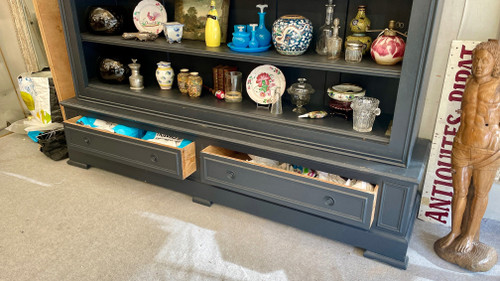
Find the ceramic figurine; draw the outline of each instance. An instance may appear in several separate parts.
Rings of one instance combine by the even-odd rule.
[[[313,32],[313,27],[310,20],[300,15],[285,15],[276,20],[273,24],[272,31],[272,40],[277,52],[283,55],[289,55],[294,56],[303,54],[308,48],[312,38]]]
[[[212,0],[210,6],[210,10],[207,16],[205,27],[205,42],[207,47],[219,47],[221,42],[221,32],[220,25],[218,19],[218,14],[215,6],[215,2],[216,1]]]
[[[141,65],[137,63],[137,59],[132,59],[132,63],[128,65],[132,72],[131,76],[129,77],[130,89],[135,90],[141,90],[144,88],[143,83],[143,76],[139,73],[139,69]]]
[[[201,95],[202,89],[202,83],[203,85],[202,77],[200,77],[198,72],[191,72],[188,77],[187,83],[188,89],[188,93],[189,97],[198,97]]]
[[[372,41],[371,37],[365,34],[370,30],[371,21],[366,15],[366,6],[360,5],[358,9],[357,15],[351,20],[350,25],[350,29],[353,34],[346,37],[346,43],[349,42],[360,41],[363,45],[362,54],[364,55],[370,48]]]
[[[189,69],[183,68],[185,69],[180,69],[180,71],[178,75],[177,76],[177,83],[179,90],[182,94],[187,94],[188,92],[187,82],[189,74]]]
[[[102,34],[113,35],[121,33],[123,26],[123,14],[118,8],[114,7],[91,7],[89,11],[88,18],[88,24],[91,31],[95,33]]]
[[[405,47],[405,41],[401,37],[397,36],[396,32],[394,29],[395,23],[394,19],[389,22],[389,27],[384,30],[373,42],[371,46],[370,52],[372,57],[378,64],[385,65],[393,65],[399,62],[403,59],[404,55]]]
[[[316,52],[320,55],[327,55],[327,38],[329,38],[330,37],[334,27],[333,24],[334,7],[333,0],[329,0],[327,5],[326,3],[325,7],[326,5],[326,12],[325,23],[319,28],[317,41],[316,42]],[[337,32],[338,34],[338,29]]]
[[[173,81],[174,77],[174,72],[171,66],[171,64],[172,63],[168,62],[161,61],[157,63],[156,77],[161,89],[164,90],[168,90],[172,88]]]
[[[498,255],[494,247],[479,242],[480,225],[488,203],[488,194],[494,182],[496,173],[500,166],[500,130],[498,124],[500,117],[500,100],[499,96],[500,82],[500,46],[498,40],[490,40],[479,44],[472,50],[472,74],[467,80],[463,94],[460,112],[460,124],[453,141],[451,155],[452,183],[453,189],[451,231],[445,236],[436,241],[434,245],[434,250],[441,258],[471,271],[478,272],[488,271],[497,264]]]
[[[157,34],[146,32],[136,32],[134,33],[124,33],[122,34],[122,38],[127,39],[136,39],[140,41],[154,41],[158,36]]]
[[[251,30],[251,38],[248,47],[251,48],[255,48],[259,47],[259,44],[256,37],[256,30],[257,24],[250,24]]]
[[[175,42],[180,43],[182,38],[184,24],[182,24],[178,22],[170,22],[162,24],[164,28],[163,30],[165,34],[167,40],[170,44]]]
[[[259,17],[259,24],[256,30],[256,36],[258,43],[259,47],[263,47],[269,45],[271,41],[271,34],[265,26],[265,18],[266,12],[264,12],[264,8],[266,8],[269,6],[266,4],[259,4],[255,6],[260,9],[260,12],[258,13]]]

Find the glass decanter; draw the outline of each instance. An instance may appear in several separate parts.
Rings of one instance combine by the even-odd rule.
[[[325,7],[326,5],[326,11],[325,24],[319,28],[318,34],[318,38],[316,42],[316,52],[320,55],[327,55],[327,38],[330,36],[333,29],[333,19],[334,9],[335,5],[333,4],[333,0],[329,0],[327,5],[326,3]]]

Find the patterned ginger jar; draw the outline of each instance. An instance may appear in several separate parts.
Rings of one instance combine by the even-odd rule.
[[[189,97],[198,97],[201,95],[203,82],[201,77],[200,77],[198,72],[190,72],[187,82],[188,93]]]
[[[174,72],[171,66],[171,64],[172,63],[168,62],[161,61],[157,63],[156,77],[161,89],[164,90],[168,90],[172,88],[173,81],[175,76],[174,77]]]
[[[313,35],[313,26],[311,20],[299,15],[285,15],[276,20],[273,24],[272,29],[272,41],[279,54],[294,56],[303,54],[309,46]]]
[[[179,90],[182,94],[186,94],[188,93],[188,89],[187,82],[189,74],[189,70],[185,68],[181,69],[178,75],[177,76],[177,83]]]

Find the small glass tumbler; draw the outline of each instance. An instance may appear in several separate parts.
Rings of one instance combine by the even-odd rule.
[[[345,61],[351,63],[357,63],[361,62],[363,53],[363,45],[361,42],[357,41],[348,41],[347,43],[346,41],[345,57]]]
[[[231,71],[226,74],[225,81],[225,98],[226,102],[240,102],[242,99],[242,73],[238,71]]]
[[[372,131],[373,124],[376,116],[380,115],[381,111],[378,107],[379,103],[378,99],[371,97],[358,97],[352,101],[351,106],[353,110],[353,130],[360,132],[368,132]]]

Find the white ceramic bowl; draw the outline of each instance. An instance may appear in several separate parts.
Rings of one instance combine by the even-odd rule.
[[[339,101],[350,102],[356,98],[357,97],[359,97],[364,96],[366,91],[362,88],[356,85],[352,84],[344,83],[346,84],[341,84],[333,86],[327,90],[328,92],[329,97],[335,100]]]

